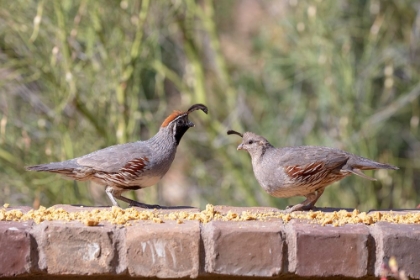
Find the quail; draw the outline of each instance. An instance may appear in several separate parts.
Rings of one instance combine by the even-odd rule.
[[[197,110],[201,110],[207,114],[208,110],[206,106],[201,104],[195,104],[189,108],[186,112],[175,111],[166,118],[162,124],[158,132],[151,138],[145,141],[141,141],[111,146],[80,157],[61,162],[55,162],[26,167],[29,171],[44,171],[57,173],[71,179],[79,181],[92,181],[102,185],[106,186],[106,193],[114,206],[118,206],[116,199],[126,202],[131,206],[136,206],[144,208],[160,208],[160,205],[150,205],[138,202],[122,196],[122,193],[129,190],[136,190],[154,185],[164,176],[170,167],[174,159],[178,145],[182,137],[187,130],[195,125],[187,118],[190,113]]]
[[[354,174],[369,180],[376,180],[362,173],[362,170],[387,169],[392,169],[396,170],[399,168],[388,164],[379,163],[338,149],[325,147],[311,146],[303,146],[276,148],[271,145],[265,138],[251,132],[246,132],[243,134],[232,130],[228,130],[227,135],[235,134],[242,137],[242,143],[236,148],[239,150],[245,150],[250,154],[255,177],[263,189],[271,195],[275,197],[281,197],[304,196],[306,200],[287,209],[286,212],[291,212],[296,211],[313,209],[315,204],[327,186],[348,176]]]

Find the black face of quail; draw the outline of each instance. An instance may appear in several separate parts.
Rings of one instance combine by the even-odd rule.
[[[179,145],[179,143],[182,137],[189,128],[196,126],[192,122],[188,120],[188,115],[184,115],[186,116],[182,116],[177,120],[176,120],[174,128],[174,135],[177,145]]]
[[[173,132],[173,136],[175,139],[177,145],[179,145],[179,143],[182,137],[189,128],[196,126],[190,120],[189,122],[188,115],[192,112],[197,110],[201,110],[207,114],[209,112],[208,111],[207,107],[201,104],[196,104],[192,106],[187,110],[188,111],[181,113],[183,112],[176,111],[166,118],[161,127],[165,127],[169,125],[172,125]]]

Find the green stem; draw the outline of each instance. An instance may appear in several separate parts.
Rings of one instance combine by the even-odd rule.
[[[130,54],[125,64],[124,69],[123,76],[121,80],[118,84],[116,89],[117,101],[121,114],[117,126],[117,139],[119,143],[125,143],[129,137],[128,133],[129,117],[130,119],[129,101],[127,95],[127,90],[129,82],[133,79],[133,75],[136,62],[138,59],[141,52],[141,46],[143,35],[144,24],[148,15],[150,0],[143,0],[142,3],[138,18],[139,18],[134,42],[132,43]]]

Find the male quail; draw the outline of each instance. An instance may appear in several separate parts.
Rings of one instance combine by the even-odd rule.
[[[287,212],[312,209],[326,187],[330,184],[352,174],[371,180],[376,180],[362,173],[361,170],[387,169],[397,169],[399,168],[388,164],[380,163],[334,148],[310,146],[306,146],[275,148],[264,138],[251,132],[247,132],[243,134],[232,130],[228,130],[227,135],[236,134],[243,138],[242,143],[236,148],[239,150],[247,150],[251,157],[254,174],[257,180],[264,190],[274,197],[306,196],[306,200],[301,203],[288,208]]]
[[[154,185],[165,175],[173,161],[175,156],[177,147],[183,135],[189,128],[195,125],[188,120],[188,114],[196,110],[202,110],[207,114],[208,110],[206,106],[201,104],[195,104],[189,108],[186,112],[175,111],[165,119],[156,135],[148,140],[111,146],[74,159],[61,162],[55,162],[27,167],[27,170],[36,171],[46,171],[60,174],[71,179],[79,181],[93,181],[99,184],[106,186],[106,192],[113,205],[118,206],[116,199],[127,202],[132,206],[137,206],[145,208],[159,208],[159,205],[149,205],[132,200],[122,196],[122,193],[129,190],[136,190]]]

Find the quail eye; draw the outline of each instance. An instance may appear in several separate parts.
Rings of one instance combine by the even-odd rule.
[[[249,140],[248,143],[249,144],[253,144],[253,140]]]

